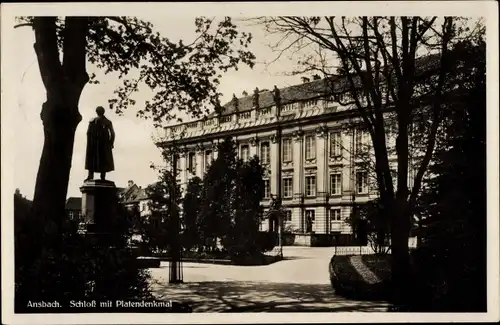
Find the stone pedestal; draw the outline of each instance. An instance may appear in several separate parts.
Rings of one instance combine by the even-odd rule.
[[[116,215],[117,203],[118,205],[117,189],[114,182],[105,180],[87,180],[80,188],[82,195],[82,221],[79,226],[79,232],[83,234],[105,234],[110,232],[112,218]]]

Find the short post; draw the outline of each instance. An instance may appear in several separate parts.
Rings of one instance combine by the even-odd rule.
[[[180,238],[179,234],[180,230],[180,225],[178,212],[175,200],[176,196],[177,165],[178,155],[176,151],[173,156],[173,164],[172,173],[174,180],[174,185],[172,190],[172,194],[170,198],[171,202],[170,204],[173,221],[173,227],[171,230],[171,257],[169,279],[169,283],[183,283],[182,265],[182,261],[181,252],[182,248],[180,242]]]

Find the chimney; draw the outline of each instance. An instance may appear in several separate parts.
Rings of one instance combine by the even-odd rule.
[[[302,77],[302,79],[301,77],[302,83],[306,83],[310,82],[310,79],[306,77]]]
[[[316,75],[313,75],[313,80],[320,80],[321,78],[318,74],[314,74]]]
[[[129,180],[128,183],[128,187],[130,187],[134,185],[134,181],[133,180]]]
[[[247,95],[248,97],[248,94],[245,90],[244,92],[243,90],[242,95],[246,97]]]

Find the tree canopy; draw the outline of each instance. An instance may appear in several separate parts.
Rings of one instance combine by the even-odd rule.
[[[319,17],[282,16],[278,17],[261,17],[254,19],[265,27],[269,33],[283,36],[275,45],[280,54],[284,52],[294,53],[298,50],[306,48],[311,50],[305,57],[297,59],[300,69],[291,74],[320,73],[328,86],[324,97],[331,98],[354,111],[370,136],[374,151],[376,180],[382,206],[390,221],[393,262],[393,301],[396,305],[405,304],[410,291],[408,278],[411,272],[408,245],[408,239],[416,204],[422,185],[422,181],[434,151],[447,106],[453,99],[459,79],[453,78],[457,51],[453,51],[464,41],[476,42],[485,31],[480,20],[473,24],[465,18],[455,17],[341,17],[329,16]],[[417,154],[419,158],[416,163],[410,161],[412,147],[411,143],[412,127],[417,117],[427,121],[426,129]],[[386,123],[388,112],[392,112],[396,126],[395,139],[395,149],[397,164],[397,172],[394,176],[390,164]],[[410,189],[409,178],[411,165],[417,170]]]
[[[116,88],[114,98],[109,99],[110,107],[120,114],[128,107],[137,104],[130,96],[142,85],[146,85],[154,91],[154,96],[138,109],[138,116],[153,119],[157,124],[178,118],[176,110],[185,111],[189,114],[199,117],[208,112],[220,95],[217,90],[222,74],[231,69],[237,69],[240,62],[253,68],[255,56],[247,48],[252,39],[252,35],[244,32],[239,32],[230,17],[224,17],[219,21],[206,17],[197,17],[194,22],[197,38],[187,44],[185,40],[173,41],[155,31],[152,23],[133,17],[22,17],[18,26],[32,26],[35,31],[37,42],[37,53],[44,51],[48,54],[59,53],[59,55],[39,55],[39,66],[46,87],[62,70],[70,74],[77,74],[66,69],[71,62],[78,59],[83,73],[87,62],[93,64],[105,74],[116,73],[121,85]],[[87,80],[91,83],[99,83],[99,75],[91,74]],[[55,59],[62,55],[62,63]]]

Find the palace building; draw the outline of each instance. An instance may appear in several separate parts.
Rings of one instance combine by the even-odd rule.
[[[182,153],[177,161],[178,179],[184,191],[190,178],[197,176],[202,178],[216,155],[216,144],[230,135],[238,145],[238,154],[244,161],[257,154],[262,164],[266,166],[265,181],[265,197],[262,203],[264,209],[269,209],[271,197],[281,197],[282,206],[286,210],[285,227],[290,227],[296,234],[351,234],[351,227],[345,222],[355,204],[361,204],[378,197],[373,173],[366,161],[372,152],[370,148],[371,140],[368,134],[359,127],[361,120],[347,105],[340,104],[343,95],[325,96],[328,81],[315,76],[312,81],[303,77],[303,83],[280,89],[276,87],[271,91],[256,89],[252,95],[243,92],[244,97],[238,98],[234,95],[232,100],[204,119],[165,128],[160,146],[174,145],[183,147]],[[268,230],[275,225],[267,220],[261,224],[261,230]],[[388,146],[394,143],[394,137],[389,137]],[[396,157],[390,157],[392,167]]]

